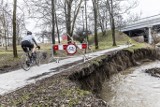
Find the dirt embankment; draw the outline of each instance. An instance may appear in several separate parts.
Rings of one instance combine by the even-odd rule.
[[[158,58],[159,56],[156,50],[146,49],[136,49],[138,50],[134,50],[134,52],[129,52],[131,51],[125,50],[119,51],[111,55],[100,57],[102,58],[97,59],[97,61],[93,61],[93,62],[89,64],[85,67],[78,71],[74,71],[76,72],[72,74],[68,77],[72,80],[75,81],[80,84],[81,88],[90,90],[94,92],[98,92],[101,91],[104,80],[109,78],[112,74],[120,72],[130,67],[132,67],[140,64],[141,62],[141,60],[145,59],[154,60]]]

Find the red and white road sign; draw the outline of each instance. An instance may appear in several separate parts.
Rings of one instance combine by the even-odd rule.
[[[53,49],[56,51],[61,50],[66,50],[67,53],[71,55],[75,54],[77,52],[77,48],[80,49],[87,49],[87,44],[85,43],[81,44],[65,44],[67,45],[61,44],[57,45],[53,45]]]
[[[66,49],[66,52],[70,55],[72,55],[76,53],[77,52],[77,48],[76,45],[72,44],[69,44]]]

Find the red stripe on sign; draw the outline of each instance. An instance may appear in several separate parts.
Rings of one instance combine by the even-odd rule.
[[[56,50],[58,50],[58,48],[59,50],[58,45],[53,45],[53,49]]]
[[[68,45],[63,45],[63,48],[65,51]]]
[[[87,48],[87,44],[82,44],[82,49],[86,49]]]

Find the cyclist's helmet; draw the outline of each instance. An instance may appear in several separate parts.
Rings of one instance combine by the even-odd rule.
[[[27,35],[32,35],[32,32],[31,31],[27,31]]]

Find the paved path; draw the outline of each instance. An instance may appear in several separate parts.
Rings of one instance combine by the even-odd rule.
[[[81,60],[83,59],[83,56],[79,56],[77,57],[65,59],[60,61],[60,63],[55,63],[55,62],[38,66],[32,67],[29,71],[25,71],[22,69],[11,72],[6,73],[2,74],[0,74],[0,95],[2,95],[6,93],[9,93],[16,90],[17,89],[24,87],[24,86],[29,84],[34,83],[38,80],[48,77],[49,77],[57,73],[62,72],[62,70],[61,70],[57,72],[54,69],[54,68],[71,63],[75,63],[73,62]],[[87,54],[86,56],[89,57],[87,56],[91,57],[91,59],[102,55],[107,52],[113,51],[115,50],[119,50],[129,47],[125,45],[122,46],[110,49],[97,52]],[[38,78],[33,78],[37,76],[42,75]]]

